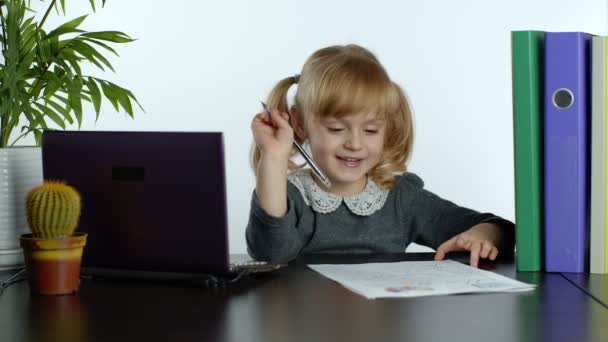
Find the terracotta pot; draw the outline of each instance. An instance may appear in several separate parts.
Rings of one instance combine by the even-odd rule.
[[[72,294],[78,290],[81,263],[83,248],[86,243],[87,233],[77,232],[70,237],[62,239],[45,239],[33,237],[33,234],[24,234],[19,236],[21,246],[23,249],[29,284],[31,292],[37,294],[49,295]]]

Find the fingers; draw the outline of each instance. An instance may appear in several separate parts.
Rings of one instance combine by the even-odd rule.
[[[274,126],[280,128],[291,128],[291,127],[288,120],[290,116],[286,113],[282,113],[277,110],[273,110],[271,113],[271,119]]]
[[[445,247],[442,247],[446,244],[442,244],[436,251],[436,253],[434,259],[435,260],[443,260],[447,251]]]
[[[498,249],[495,247],[493,247],[489,257],[490,260],[495,260],[497,258],[498,254]]]
[[[471,247],[470,252],[470,265],[474,267],[478,267],[479,261],[481,259],[486,259],[495,260],[498,255],[498,250],[490,241],[484,240],[485,241],[474,242]]]
[[[480,257],[485,259],[486,257],[487,259],[492,251],[493,246],[494,247],[490,242],[486,240],[487,241],[483,241],[480,253]]]
[[[470,253],[470,265],[473,267],[478,267],[479,259],[479,255],[482,247],[482,243],[480,242],[474,242],[471,244]]]
[[[454,237],[439,246],[436,251],[435,258],[433,259],[438,260],[442,260],[444,259],[446,254],[451,251],[456,247],[456,241],[457,237]]]
[[[257,127],[266,127],[274,129],[280,128],[279,129],[291,128],[289,121],[289,114],[285,113],[281,113],[277,110],[273,110],[270,115],[266,112],[261,112],[256,114],[253,119],[251,124],[252,128]]]
[[[271,126],[271,121],[268,115],[264,112],[260,113],[257,113],[254,117],[251,124],[252,127],[259,126]]]
[[[261,125],[270,127],[275,128],[291,128],[289,121],[289,114],[285,113],[282,113],[277,110],[273,110],[270,115],[266,112],[257,113],[254,117],[252,122],[252,126],[257,125]]]
[[[464,234],[459,234],[440,245],[436,251],[434,260],[443,260],[447,253],[454,251],[470,251],[470,265],[473,267],[478,267],[480,259],[486,259],[495,260],[498,255],[498,250],[493,243],[487,240],[478,240]]]
[[[464,250],[469,250],[472,242],[471,241],[471,240],[467,238],[466,234],[461,234],[457,235],[457,240],[456,242],[459,247]]]

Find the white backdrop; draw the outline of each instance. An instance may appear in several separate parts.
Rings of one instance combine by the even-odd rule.
[[[299,72],[306,58],[318,48],[336,44],[358,43],[376,54],[394,80],[405,88],[413,106],[415,122],[415,146],[409,169],[421,175],[430,190],[461,205],[514,219],[514,198],[511,95],[510,30],[582,31],[602,35],[608,32],[608,7],[605,0],[529,0],[489,1],[482,0],[370,1],[337,0],[281,1],[194,1],[108,0],[105,7],[90,15],[82,26],[88,30],[121,30],[138,40],[133,43],[116,47],[121,58],[110,58],[117,73],[107,73],[104,77],[132,90],[145,108],[146,113],[138,112],[134,121],[124,113],[116,114],[108,103],[102,104],[102,114],[97,124],[89,107],[82,129],[107,130],[221,131],[225,133],[230,243],[231,253],[244,253],[246,249],[244,234],[254,182],[248,159],[251,140],[250,121],[270,89],[279,79]],[[67,0],[67,17],[50,16],[47,28],[91,11],[88,1]],[[32,7],[41,12],[46,4],[33,0]]]

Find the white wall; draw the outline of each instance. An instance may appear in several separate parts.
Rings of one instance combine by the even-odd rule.
[[[113,112],[106,103],[100,120],[95,125],[92,113],[86,117],[83,129],[118,130],[223,131],[226,139],[230,246],[232,254],[246,252],[244,233],[254,181],[248,160],[251,137],[249,126],[252,116],[260,110],[259,102],[279,79],[299,72],[304,60],[316,49],[333,44],[358,43],[375,52],[394,80],[405,88],[413,104],[416,133],[415,148],[409,169],[421,175],[430,190],[459,204],[514,219],[514,204],[510,53],[510,31],[532,29],[552,31],[583,31],[604,35],[608,32],[607,3],[599,0],[535,0],[486,1],[482,0],[370,1],[294,1],[191,1],[108,0],[106,6],[88,18],[83,27],[89,30],[121,30],[138,39],[135,43],[117,47],[121,58],[112,58],[117,73],[105,76],[133,91],[146,109],[146,113],[137,112],[135,120]],[[68,16],[59,20],[52,14],[48,27],[90,11],[87,1],[67,0]],[[33,0],[32,5],[41,12],[43,5]]]

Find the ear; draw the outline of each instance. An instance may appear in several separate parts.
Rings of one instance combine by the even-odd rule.
[[[292,105],[290,109],[291,124],[297,137],[302,141],[306,140],[307,138],[307,134],[306,134],[304,118],[302,117],[301,113],[295,105]]]

